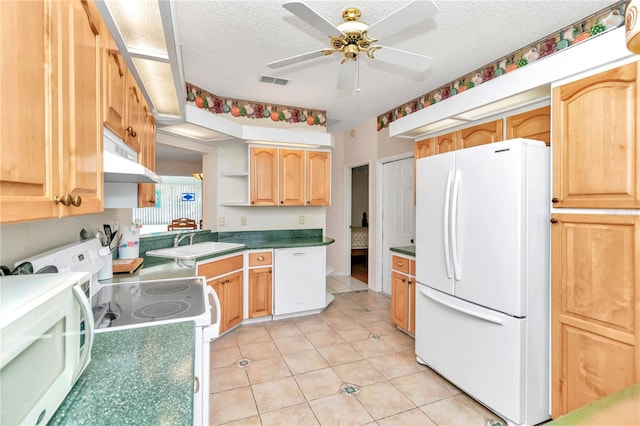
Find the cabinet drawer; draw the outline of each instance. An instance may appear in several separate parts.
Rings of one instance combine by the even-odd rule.
[[[238,255],[233,257],[225,259],[202,264],[198,265],[197,270],[197,275],[203,275],[207,278],[210,278],[222,275],[243,268],[243,255]]]
[[[409,272],[409,259],[408,259],[398,256],[393,255],[392,258],[392,269],[398,271],[403,272],[408,274]]]
[[[249,266],[257,266],[272,265],[272,254],[271,250],[266,252],[249,253]]]

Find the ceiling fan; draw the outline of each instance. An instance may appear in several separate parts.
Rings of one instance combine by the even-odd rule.
[[[312,51],[266,64],[271,68],[279,68],[322,56],[340,52],[342,56],[337,88],[343,89],[352,87],[355,78],[359,53],[366,53],[369,58],[385,62],[412,70],[422,72],[429,68],[433,59],[427,56],[375,44],[379,38],[384,38],[411,26],[435,14],[438,10],[437,5],[431,0],[415,0],[406,5],[371,25],[360,21],[361,12],[358,8],[350,7],[344,10],[342,14],[344,22],[335,26],[304,3],[300,1],[284,2],[282,6],[316,29],[327,35],[330,39],[332,47]]]

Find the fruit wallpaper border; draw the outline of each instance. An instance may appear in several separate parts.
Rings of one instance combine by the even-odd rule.
[[[387,127],[390,123],[398,119],[470,89],[482,83],[493,79],[568,48],[610,30],[621,26],[624,22],[625,0],[622,0],[584,19],[566,27],[531,44],[463,76],[423,95],[378,116],[377,121],[377,131]]]
[[[306,123],[311,126],[322,126],[326,127],[326,111],[316,110],[312,109],[263,103],[222,97],[210,93],[194,85],[187,82],[186,87],[187,97],[185,102],[193,104],[199,108],[204,109],[214,114],[229,114],[235,117],[242,117],[254,119],[270,119],[275,122],[300,123]]]

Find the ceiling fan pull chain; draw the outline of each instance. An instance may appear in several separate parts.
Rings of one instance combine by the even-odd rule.
[[[356,88],[357,93],[359,93],[361,89],[360,88],[360,67],[359,63],[360,63],[359,59],[359,55],[356,60],[357,62],[357,90]]]

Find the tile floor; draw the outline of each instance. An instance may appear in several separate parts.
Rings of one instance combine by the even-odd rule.
[[[367,290],[369,285],[357,279],[350,276],[331,275],[326,277],[327,290],[332,293],[337,293],[350,292],[362,290]]]
[[[465,425],[487,426],[499,421],[497,417],[430,369],[415,362],[413,338],[399,331],[390,321],[390,299],[374,292],[337,293],[334,302],[321,314],[241,326],[211,343],[210,424],[215,425]]]

